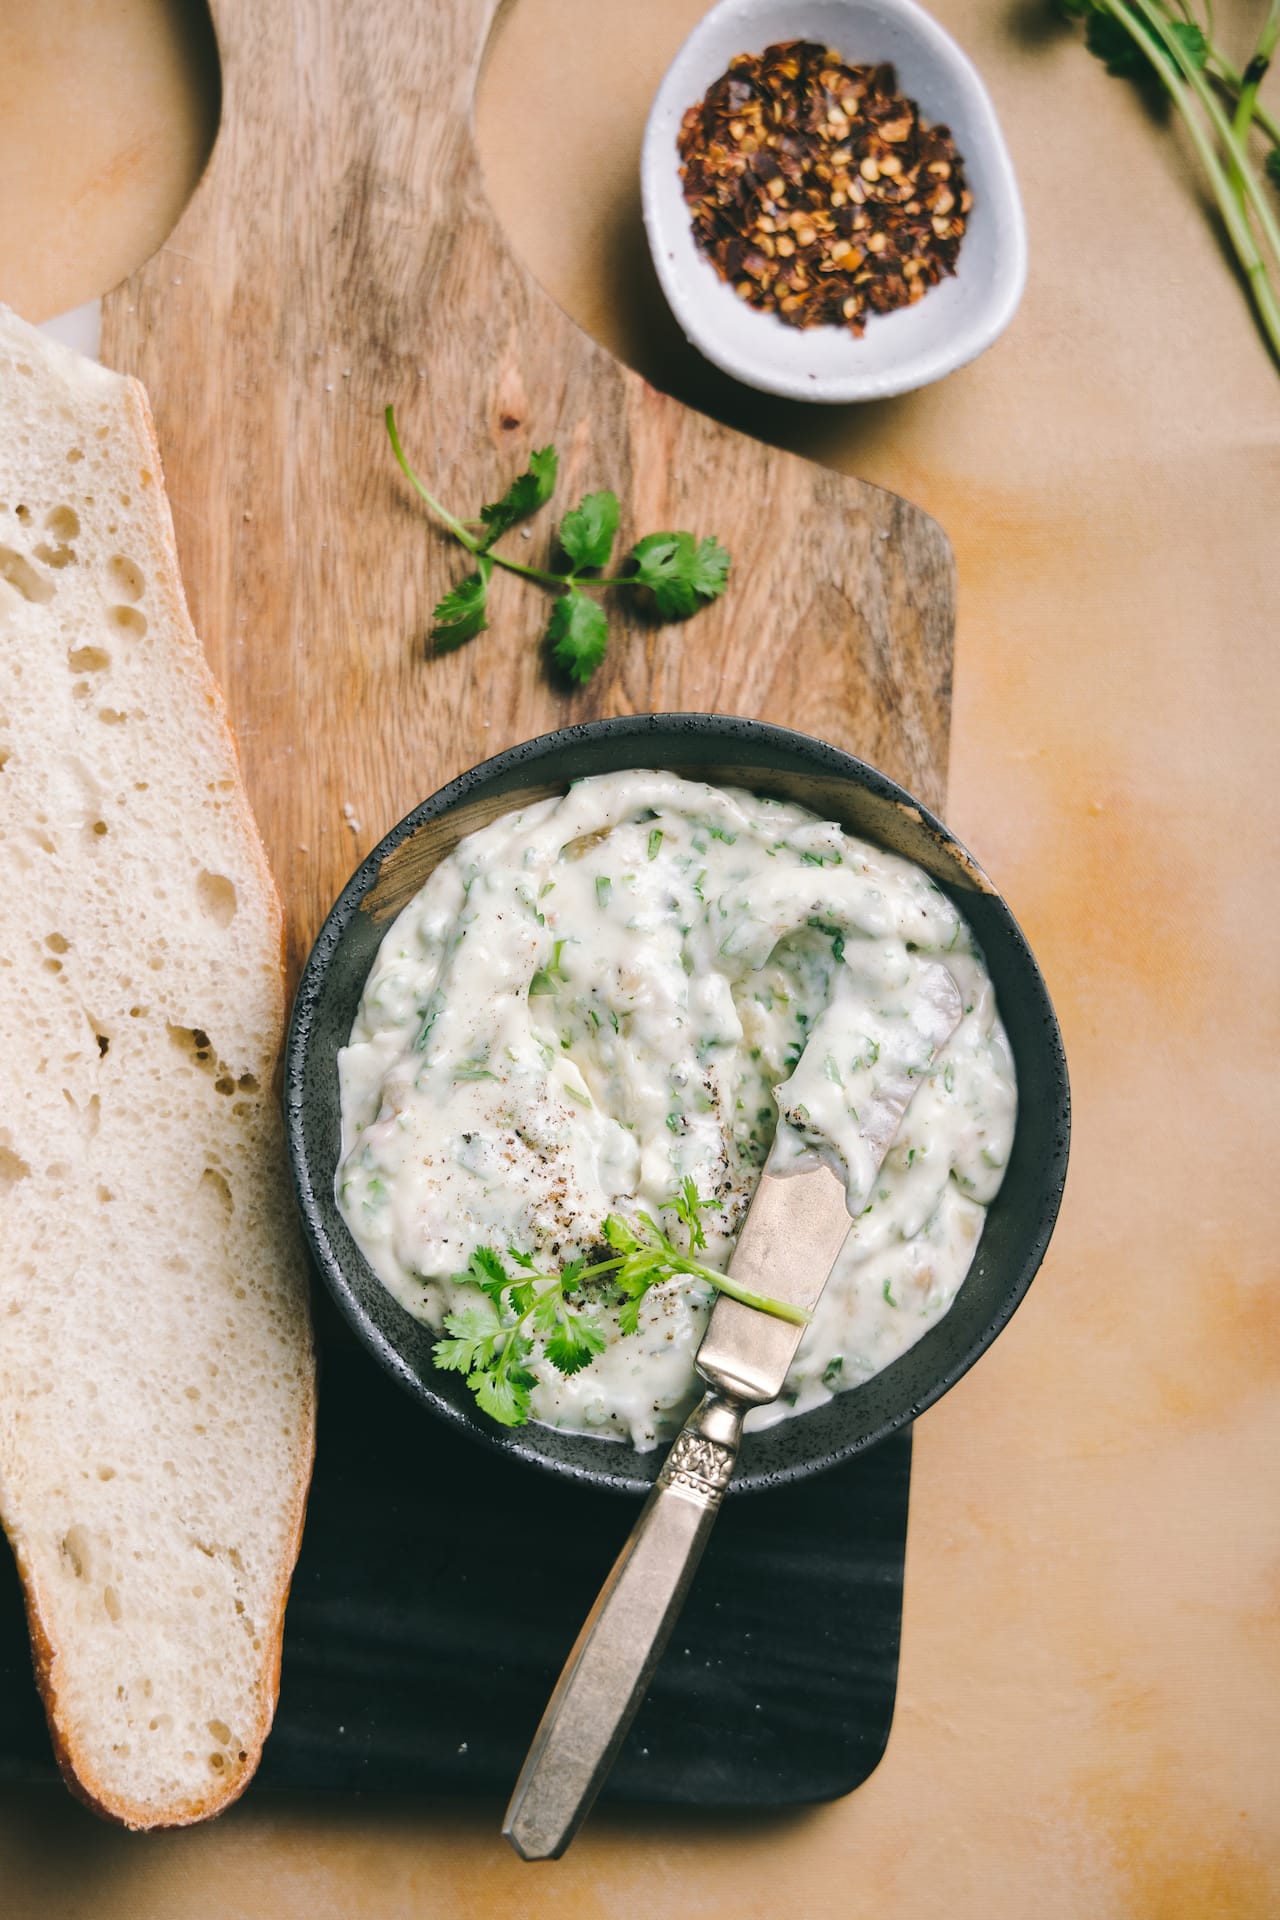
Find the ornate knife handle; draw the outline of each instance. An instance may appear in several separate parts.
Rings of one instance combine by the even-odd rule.
[[[639,1706],[687,1594],[736,1462],[747,1405],[711,1390],[695,1410],[670,1450],[657,1482],[581,1630],[546,1709],[507,1808],[502,1831],[525,1860],[557,1858],[568,1845],[592,1805]]]

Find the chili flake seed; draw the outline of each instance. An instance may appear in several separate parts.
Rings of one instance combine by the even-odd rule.
[[[853,66],[822,44],[793,40],[769,46],[761,55],[740,54],[684,117],[678,139],[680,173],[697,243],[723,279],[750,305],[800,328],[833,323],[861,336],[867,313],[888,313],[918,300],[945,275],[952,274],[973,201],[948,127],[923,123],[916,104],[899,94],[891,65]]]

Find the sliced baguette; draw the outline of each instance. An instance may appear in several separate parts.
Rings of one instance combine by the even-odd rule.
[[[56,346],[0,306],[0,1512],[24,1585],[37,1672],[59,1761],[71,1786],[102,1813],[133,1828],[186,1824],[213,1814],[241,1793],[255,1769],[276,1706],[284,1601],[298,1548],[314,1443],[314,1375],[306,1286],[274,1088],[284,1015],[281,909],[243,788],[223,706],[187,614],[149,408],[142,387]]]

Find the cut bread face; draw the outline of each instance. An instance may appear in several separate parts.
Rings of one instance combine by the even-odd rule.
[[[243,787],[221,700],[188,617],[149,410],[142,387],[51,343],[0,306],[0,1512],[25,1588],[37,1670],[59,1759],[73,1787],[102,1812],[132,1827],[184,1824],[213,1814],[245,1787],[275,1710],[284,1602],[298,1546],[314,1443],[314,1374],[305,1274],[274,1086],[284,1020],[281,910]]]

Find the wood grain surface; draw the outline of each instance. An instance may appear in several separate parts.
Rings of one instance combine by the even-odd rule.
[[[817,733],[874,761],[935,807],[943,800],[950,701],[954,571],[946,538],[930,518],[893,495],[745,439],[664,397],[587,339],[515,260],[487,200],[473,132],[473,99],[496,0],[446,0],[378,10],[320,0],[270,7],[221,0],[213,7],[223,62],[223,119],[208,172],[170,243],[105,302],[103,360],[144,380],[155,412],[193,617],[229,703],[248,783],[287,908],[293,971],[358,856],[419,799],[489,752],[562,723],[615,712],[696,709],[754,715]],[[506,575],[494,580],[490,631],[452,656],[433,658],[425,639],[434,600],[467,570],[461,550],[429,521],[392,461],[381,419],[392,401],[412,460],[440,498],[464,516],[501,490],[537,444],[561,449],[560,509],[590,487],[613,486],[622,501],[622,540],[673,526],[718,535],[735,557],[729,594],[687,624],[659,626],[612,595],[610,655],[587,689],[570,696],[548,681],[540,638],[549,607],[544,593]],[[531,564],[546,564],[554,521],[548,511],[514,547]]]

